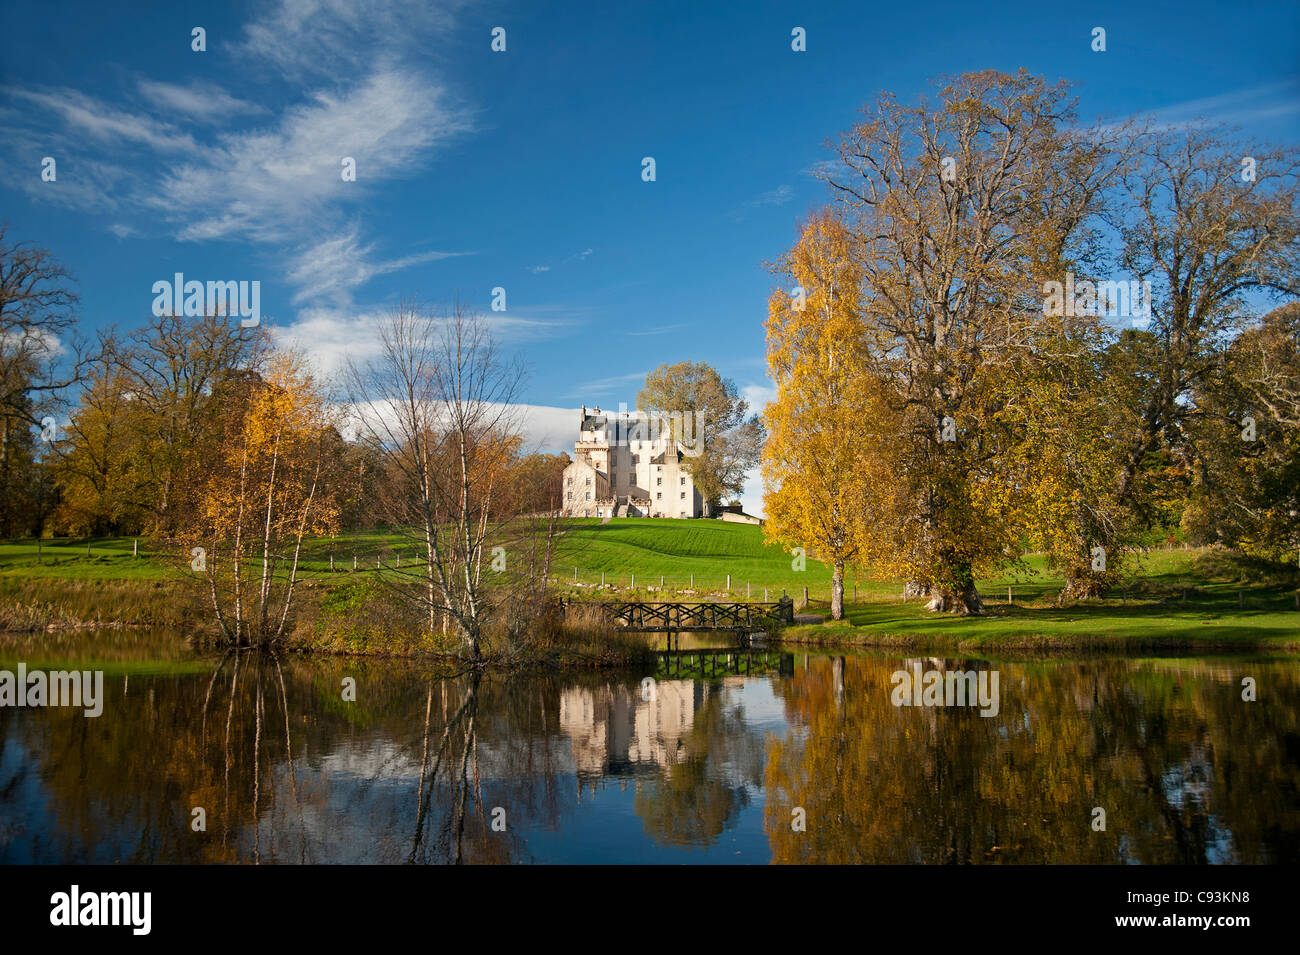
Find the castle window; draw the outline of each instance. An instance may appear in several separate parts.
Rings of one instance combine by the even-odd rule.
[[[661,486],[662,484],[662,477],[656,478],[657,486]]]
[[[662,500],[663,496],[662,492],[658,492],[660,493],[657,493],[657,498],[658,500]]]
[[[586,500],[589,501],[591,500],[591,493],[587,492],[585,496]]]
[[[680,495],[681,500],[685,500],[687,495],[683,491]]]
[[[681,476],[680,481],[680,485],[685,486],[686,482],[686,478]]]
[[[587,476],[586,481],[586,486],[590,487],[592,483],[592,480],[590,476]]]

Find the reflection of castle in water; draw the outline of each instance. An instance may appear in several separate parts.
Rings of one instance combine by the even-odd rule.
[[[562,693],[560,703],[560,730],[571,739],[574,762],[579,780],[610,776],[625,776],[648,772],[671,771],[686,755],[684,738],[690,731],[697,713],[712,693],[720,692],[732,678],[710,685],[697,680],[660,681],[655,684],[652,699],[645,699],[640,686],[607,686],[594,689],[575,687]]]

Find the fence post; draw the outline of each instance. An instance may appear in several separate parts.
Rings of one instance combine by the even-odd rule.
[[[1008,603],[1013,605],[1013,598],[1012,589],[1009,585],[1008,590]]]
[[[693,572],[690,576],[690,585],[691,589],[694,589],[694,577]]]
[[[731,575],[727,573],[727,579],[726,588],[729,594],[731,586]]]
[[[353,564],[353,570],[355,571],[357,568],[357,558],[355,554],[354,553]]]
[[[764,603],[768,603],[768,589],[765,585],[764,590]]]
[[[329,567],[331,572],[335,571],[334,570],[334,558],[332,552],[329,556]]]
[[[133,539],[133,557],[138,557],[138,538]]]
[[[635,575],[633,572],[630,576],[631,580],[631,588],[629,589],[635,590]]]

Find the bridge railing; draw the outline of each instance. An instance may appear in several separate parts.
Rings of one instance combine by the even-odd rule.
[[[600,607],[616,626],[626,630],[659,631],[745,630],[793,623],[793,601],[788,598],[775,602],[592,601],[573,601],[569,603]]]

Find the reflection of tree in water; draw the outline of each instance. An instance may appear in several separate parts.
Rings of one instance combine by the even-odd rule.
[[[730,702],[721,684],[711,684],[687,733],[680,740],[676,762],[663,766],[655,777],[638,781],[634,806],[647,834],[661,845],[696,847],[713,845],[725,829],[736,821],[741,810],[750,804],[749,790],[762,785],[763,739],[746,725],[742,707]]]
[[[1300,764],[1285,752],[1297,740],[1300,688],[1293,666],[1251,663],[1250,673],[1267,674],[1273,707],[1241,702],[1238,682],[1221,665],[1196,661],[1097,661],[1063,664],[995,664],[1001,672],[1001,713],[987,719],[966,708],[893,707],[890,677],[899,662],[850,657],[843,669],[843,691],[837,695],[835,669],[825,664],[800,672],[783,687],[788,715],[807,731],[772,740],[768,750],[766,825],[776,861],[848,863],[935,862],[1163,863],[1296,861],[1300,830],[1296,812]],[[807,832],[791,831],[791,809],[799,805],[807,811]],[[1107,831],[1095,833],[1090,826],[1093,806],[1107,810]],[[974,669],[995,665],[969,661],[948,663],[949,668]]]
[[[569,771],[556,755],[558,694],[555,679],[518,682],[467,673],[444,678],[413,662],[280,658],[252,651],[231,651],[204,674],[143,674],[106,682],[104,715],[92,720],[67,707],[30,712],[20,721],[0,711],[0,738],[26,756],[17,777],[0,780],[0,801],[14,842],[0,845],[0,859],[34,858],[45,862],[324,862],[499,862],[522,855],[517,834],[530,826],[554,825],[563,809],[559,776]],[[357,702],[341,700],[342,677],[357,677]],[[491,831],[491,808],[507,810],[507,831]],[[192,808],[205,809],[207,832],[191,830]],[[3,800],[6,789],[26,801],[13,812]]]
[[[467,821],[472,816],[470,837],[478,844],[490,847],[488,822],[479,770],[476,722],[482,670],[475,668],[464,680],[463,695],[450,719],[446,718],[448,680],[439,681],[440,697],[444,707],[444,726],[432,751],[430,745],[433,729],[432,719],[435,681],[430,681],[426,704],[420,777],[414,837],[407,861],[411,863],[421,860],[421,850],[432,848],[455,864],[464,864]],[[430,809],[436,791],[441,791],[437,804],[445,807],[429,845],[424,845],[426,827],[432,826]]]

